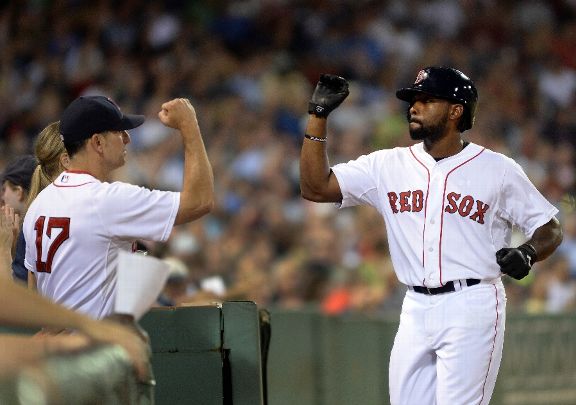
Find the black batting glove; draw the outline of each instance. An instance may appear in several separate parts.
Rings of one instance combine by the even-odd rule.
[[[536,261],[537,257],[536,251],[532,245],[524,244],[516,248],[503,248],[496,252],[496,261],[500,266],[501,272],[507,274],[515,279],[519,280],[527,276],[534,262]]]
[[[326,118],[329,114],[331,112],[338,107],[349,94],[349,88],[347,80],[339,76],[328,74],[322,74],[313,93],[312,97],[309,103],[308,112],[309,113],[321,118]]]

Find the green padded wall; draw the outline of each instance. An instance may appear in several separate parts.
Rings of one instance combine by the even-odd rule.
[[[223,302],[223,347],[228,353],[228,359],[230,364],[232,401],[228,403],[235,405],[256,405],[263,404],[262,373],[260,339],[260,332],[258,311],[255,303],[246,301],[227,302]]]
[[[139,322],[149,335],[152,348],[152,365],[156,379],[155,396],[155,405],[177,405],[192,404],[221,405],[223,401],[223,390],[221,344],[221,309],[215,306],[203,306],[199,307],[169,308],[153,308]]]
[[[182,404],[209,405],[264,405],[258,307],[254,303],[245,300],[205,306],[154,308],[141,319],[140,324],[149,333],[152,349],[152,364],[156,380],[155,395],[156,405],[178,405]]]

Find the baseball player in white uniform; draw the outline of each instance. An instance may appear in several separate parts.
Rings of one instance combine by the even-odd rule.
[[[25,265],[32,274],[31,281],[40,293],[65,306],[87,314],[97,319],[110,315],[114,308],[117,262],[119,250],[131,251],[137,239],[166,242],[174,225],[192,221],[208,213],[213,205],[213,174],[206,153],[194,109],[187,99],[176,99],[163,104],[158,116],[163,124],[179,130],[183,140],[185,164],[182,192],[152,190],[120,182],[108,182],[113,171],[125,164],[126,146],[131,140],[127,131],[144,123],[145,116],[123,114],[114,102],[104,96],[89,96],[75,99],[62,114],[60,125],[60,131],[70,159],[70,166],[37,196],[27,211],[23,227],[26,243]]]
[[[308,106],[310,115],[301,152],[301,190],[304,198],[318,202],[336,202],[341,208],[363,204],[375,207],[385,220],[391,257],[399,281],[408,287],[403,303],[399,327],[390,358],[389,384],[391,404],[421,405],[434,404],[453,405],[488,404],[494,388],[502,354],[504,333],[506,298],[501,278],[503,273],[520,280],[526,276],[534,262],[548,257],[560,244],[562,235],[556,209],[533,186],[519,165],[508,157],[462,139],[461,133],[472,127],[478,94],[474,83],[460,71],[446,67],[430,67],[420,70],[412,87],[397,90],[397,97],[409,103],[407,116],[411,138],[421,142],[407,147],[376,151],[352,161],[330,167],[326,150],[327,117],[348,95],[348,82],[339,76],[322,74]],[[528,240],[516,248],[510,247],[512,225],[519,227]]]

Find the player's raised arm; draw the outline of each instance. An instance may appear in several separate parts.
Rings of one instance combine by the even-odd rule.
[[[180,203],[175,224],[181,224],[195,220],[210,212],[214,204],[214,190],[213,173],[202,138],[195,111],[188,99],[178,98],[163,104],[158,116],[162,123],[167,126],[179,130],[183,139],[185,156],[183,185],[180,195]]]
[[[343,199],[337,179],[330,168],[327,152],[327,118],[330,112],[339,106],[349,93],[348,83],[344,78],[334,75],[322,74],[310,101],[308,111],[310,115],[301,151],[300,170],[300,185],[302,197],[315,202],[339,202]]]

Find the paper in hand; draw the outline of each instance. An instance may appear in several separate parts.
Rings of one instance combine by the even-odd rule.
[[[166,263],[159,259],[154,257],[146,256],[142,254],[120,251],[118,260],[117,283],[115,306],[114,313],[134,315],[135,320],[139,320],[150,308],[155,302],[164,286],[169,274],[169,267]]]

